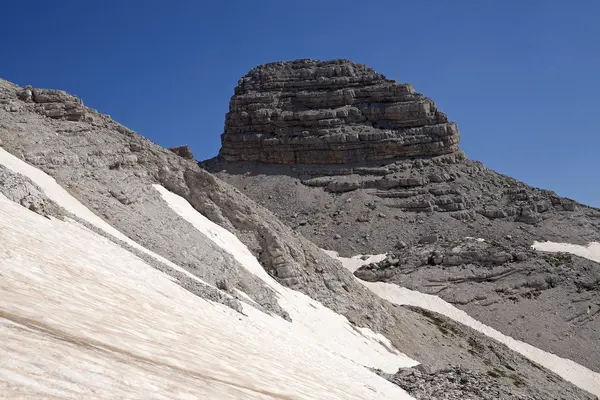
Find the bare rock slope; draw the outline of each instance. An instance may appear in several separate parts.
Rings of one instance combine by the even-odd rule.
[[[237,120],[238,97],[270,98],[283,95],[289,115],[320,115],[325,105],[337,108],[337,103],[312,100],[299,102],[297,95],[304,99],[308,89],[288,92],[288,88],[305,87],[307,81],[319,88],[308,99],[338,99],[345,90],[360,94],[359,109],[365,105],[379,104],[379,109],[396,109],[399,98],[381,93],[398,93],[392,88],[407,87],[385,79],[374,85],[380,89],[360,91],[348,76],[358,76],[356,71],[373,71],[344,60],[325,62],[301,60],[296,62],[268,64],[255,69],[240,81],[225,123],[221,155],[199,164],[269,209],[289,226],[321,247],[337,251],[343,255],[391,253],[387,261],[357,270],[356,275],[362,279],[395,283],[439,296],[506,334],[600,371],[600,267],[598,263],[575,256],[552,256],[530,250],[534,241],[550,241],[583,244],[600,240],[600,210],[557,195],[552,191],[535,188],[486,168],[481,162],[469,160],[458,147],[457,126],[435,118],[418,120],[428,129],[437,126],[452,127],[452,133],[440,147],[417,146],[420,150],[414,153],[383,140],[358,141],[368,145],[346,152],[352,140],[330,146],[352,157],[316,156],[310,147],[300,145],[304,140],[295,125],[272,120],[266,125],[277,128],[267,145],[242,149],[260,149],[260,157],[245,157],[242,150],[236,153],[228,143],[229,137],[238,134],[240,138],[253,135],[231,130],[233,120]],[[335,128],[337,137],[363,128],[362,124],[345,121]],[[319,78],[314,71],[335,71],[340,70],[332,78],[337,86],[317,86],[329,78]],[[413,131],[393,128],[396,135],[392,143],[414,140]],[[290,144],[280,138],[297,137],[299,157],[288,157]],[[373,157],[371,143],[386,147],[388,152],[381,157]],[[370,132],[387,132],[392,121],[369,127]],[[248,132],[262,131],[257,124],[247,123]],[[322,128],[315,128],[310,135],[318,135]],[[425,104],[430,100],[421,99],[416,103]],[[486,240],[479,243],[469,238]],[[303,73],[307,65],[314,67]]]

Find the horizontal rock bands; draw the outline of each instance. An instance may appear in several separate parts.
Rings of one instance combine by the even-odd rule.
[[[434,156],[456,152],[459,147],[459,133],[455,123],[449,122],[447,116],[438,110],[434,101],[414,91],[411,85],[393,81],[363,65],[344,60],[320,61],[304,59],[290,62],[278,62],[259,66],[240,79],[227,114],[220,155],[230,161],[240,160],[273,163],[335,164],[390,159],[395,157]]]

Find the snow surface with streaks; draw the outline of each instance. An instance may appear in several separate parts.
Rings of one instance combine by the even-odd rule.
[[[395,304],[417,306],[443,315],[455,321],[470,327],[494,339],[531,360],[554,372],[566,380],[595,395],[600,397],[600,374],[589,369],[571,360],[563,358],[507,336],[496,330],[474,319],[465,312],[436,296],[418,292],[393,284],[382,282],[366,282],[357,278],[358,281],[380,297]],[[360,267],[359,262],[366,264],[385,257],[385,255],[371,256],[366,260],[362,260],[360,255],[349,258],[339,257],[336,252],[323,250],[328,254],[342,262],[344,266],[352,272]],[[572,245],[566,246],[555,246],[555,248],[565,249]],[[581,250],[579,255],[585,254]]]
[[[244,316],[225,306],[199,298],[177,285],[168,277],[118,245],[74,222],[46,218],[32,212],[0,195],[0,386],[0,393],[8,398],[62,398],[249,399],[372,399],[413,399],[405,391],[367,370],[363,365],[390,369],[417,364],[400,353],[388,351],[382,343],[386,339],[367,330],[354,330],[344,318],[308,298],[297,297],[270,281],[293,317],[317,306],[315,313],[294,324],[246,306]],[[101,220],[58,185],[51,177],[4,152],[0,152],[0,162],[12,170],[27,176],[42,188],[48,197],[64,208],[122,240],[132,241]],[[207,220],[207,229],[216,234],[212,239],[231,244],[233,238],[219,238],[220,228]],[[332,339],[319,336],[330,333],[321,327],[325,322],[333,329]],[[358,346],[356,351],[344,351],[343,347]],[[240,249],[230,250],[232,254],[239,254]]]

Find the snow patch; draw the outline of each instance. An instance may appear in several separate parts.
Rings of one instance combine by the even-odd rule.
[[[254,304],[256,304],[258,305],[249,295],[242,291],[236,288],[234,288],[235,293],[241,297],[249,301]]]
[[[381,254],[377,255],[360,255],[354,256],[350,258],[343,258],[344,267],[352,273],[361,267],[361,266],[373,263],[377,263],[384,260],[387,256],[387,254]],[[332,258],[341,259],[338,252],[330,250],[322,250]]]
[[[123,241],[157,260],[182,273],[194,280],[208,286],[214,287],[181,267],[140,245],[126,236],[96,215],[58,184],[55,179],[42,171],[30,165],[1,148],[0,149],[0,163],[13,172],[21,174],[29,179],[39,186],[47,197],[69,212],[118,239]]]
[[[582,257],[600,263],[600,243],[596,242],[590,242],[587,246],[565,243],[549,242],[551,241],[541,242],[535,241],[531,248],[539,251],[548,252],[561,252],[568,253]]]
[[[394,373],[400,367],[409,367],[419,364],[393,348],[390,341],[381,334],[377,334],[368,329],[363,329],[355,327],[343,316],[335,312],[309,297],[301,293],[282,286],[266,272],[255,257],[241,241],[233,234],[210,220],[198,212],[183,198],[171,192],[159,185],[153,185],[170,207],[183,218],[190,222],[193,226],[234,257],[242,266],[265,282],[277,295],[279,305],[288,312],[293,322],[287,325],[290,332],[295,330],[299,334],[318,338],[318,342],[330,351],[343,356],[361,365],[382,369],[387,372]]]
[[[323,350],[317,338],[289,328],[293,325],[255,310],[249,319],[224,306],[201,299],[172,282],[165,275],[131,253],[101,236],[77,225],[40,216],[0,195],[0,388],[0,393],[10,398],[112,399],[117,398],[194,399],[321,399],[325,393],[332,399],[413,399],[398,387],[344,358]]]
[[[504,344],[514,351],[554,372],[566,380],[595,395],[600,397],[600,374],[589,369],[571,360],[563,358],[507,336],[496,330],[476,320],[463,311],[436,296],[425,294],[404,288],[397,285],[381,282],[367,282],[356,278],[360,283],[382,298],[396,304],[416,306],[441,314],[455,321],[470,327]],[[355,256],[351,259],[340,257],[335,257],[350,269],[355,267]]]

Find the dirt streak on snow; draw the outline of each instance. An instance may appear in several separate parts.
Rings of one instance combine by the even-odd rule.
[[[184,399],[208,398],[221,399],[321,399],[324,395],[333,399],[411,399],[402,390],[349,360],[324,351],[315,337],[307,338],[288,328],[289,323],[255,310],[249,319],[222,305],[206,301],[188,292],[134,255],[103,237],[72,223],[46,219],[0,196],[0,393],[10,398],[131,398]]]
[[[600,263],[600,243],[596,242],[589,243],[587,246],[578,245],[567,243],[547,242],[541,242],[535,241],[532,247],[536,250],[546,252],[559,252],[570,253]]]
[[[295,331],[299,334],[318,338],[318,342],[326,349],[354,361],[360,365],[378,368],[391,373],[396,372],[399,367],[407,367],[419,364],[397,350],[389,351],[394,348],[387,338],[368,329],[353,327],[345,317],[336,313],[308,296],[280,285],[277,281],[267,274],[256,258],[236,236],[199,213],[183,198],[171,192],[159,185],[154,185],[172,209],[189,222],[197,229],[234,257],[241,265],[260,278],[277,293],[280,306],[289,313],[293,323],[287,324],[290,331]],[[247,306],[244,310],[251,308]]]
[[[63,188],[53,178],[42,171],[30,165],[1,148],[0,149],[0,163],[12,171],[27,177],[39,186],[47,197],[52,200],[71,213],[118,239],[149,255],[159,261],[197,281],[205,285],[212,286],[186,270],[135,242],[103,220],[91,211]]]
[[[496,330],[476,320],[463,311],[436,296],[425,294],[404,288],[397,285],[381,282],[367,282],[356,278],[361,283],[382,298],[398,305],[410,305],[436,312],[474,329],[504,344],[514,351],[554,372],[566,380],[595,395],[600,396],[600,374],[589,369],[571,360],[563,358],[507,336]],[[324,251],[328,254],[339,260],[351,270],[356,269],[356,259],[360,260],[360,256],[356,256],[350,259],[337,256],[336,252]],[[368,259],[362,263],[368,263]]]

